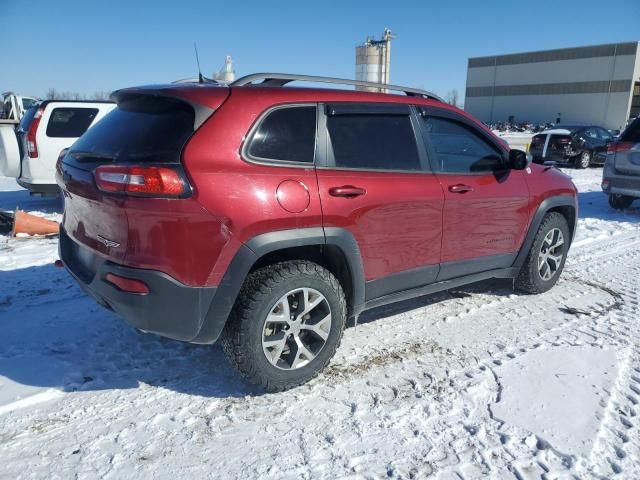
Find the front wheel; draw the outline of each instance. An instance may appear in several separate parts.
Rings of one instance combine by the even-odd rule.
[[[568,224],[564,216],[557,212],[549,212],[543,219],[528,255],[516,279],[515,287],[525,292],[534,294],[546,292],[554,286],[563,270],[569,246],[570,236]]]
[[[611,207],[617,210],[623,210],[630,207],[635,198],[627,195],[611,194],[609,196],[609,203]]]
[[[576,167],[579,168],[584,169],[589,167],[591,163],[592,157],[592,153],[593,152],[586,150],[577,156],[576,163]]]
[[[346,303],[342,287],[333,274],[319,265],[308,261],[289,261],[268,266],[252,272],[246,280],[223,334],[223,348],[231,364],[250,382],[272,392],[285,390],[307,382],[318,374],[329,362],[339,345],[346,322]]]

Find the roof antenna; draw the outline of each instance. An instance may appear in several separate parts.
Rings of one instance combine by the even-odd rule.
[[[201,72],[197,47],[195,40],[194,43],[194,49],[197,63],[198,73],[198,80],[200,84],[204,83],[204,78]]]

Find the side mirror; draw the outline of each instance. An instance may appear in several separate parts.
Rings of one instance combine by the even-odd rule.
[[[508,162],[509,164],[509,168],[513,170],[523,170],[527,168],[532,162],[532,155],[521,150],[515,149],[511,149],[509,152]]]

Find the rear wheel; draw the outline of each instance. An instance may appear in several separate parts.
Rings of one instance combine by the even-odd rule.
[[[543,219],[528,255],[516,280],[516,288],[529,293],[542,293],[553,287],[557,281],[563,269],[569,245],[570,235],[568,224],[564,216],[557,212],[549,212]]]
[[[613,194],[609,194],[609,203],[612,208],[619,210],[623,210],[630,207],[633,202],[635,198],[630,196],[625,195]]]
[[[591,151],[587,150],[586,150],[579,154],[576,158],[576,167],[584,169],[589,167],[591,163],[592,157],[593,156]]]
[[[223,347],[230,362],[247,380],[269,391],[280,391],[305,383],[317,375],[329,362],[340,343],[346,320],[346,304],[342,288],[338,281],[329,271],[314,263],[305,261],[288,261],[268,266],[251,273],[245,282],[223,335]]]

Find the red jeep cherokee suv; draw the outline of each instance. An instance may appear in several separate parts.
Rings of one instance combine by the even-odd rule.
[[[57,176],[66,207],[60,236],[60,256],[67,269],[98,303],[116,312],[138,329],[191,343],[213,343],[220,338],[231,363],[251,381],[273,392],[309,381],[326,366],[337,349],[347,318],[356,318],[365,309],[491,278],[513,278],[517,288],[534,294],[553,287],[562,270],[576,226],[577,209],[576,190],[570,179],[556,169],[530,164],[522,151],[510,150],[477,120],[426,91],[384,85],[407,95],[333,89],[284,87],[291,81],[329,82],[381,88],[373,84],[321,77],[255,73],[226,86],[198,83],[122,89],[113,94],[119,106],[79,139],[58,161]]]

